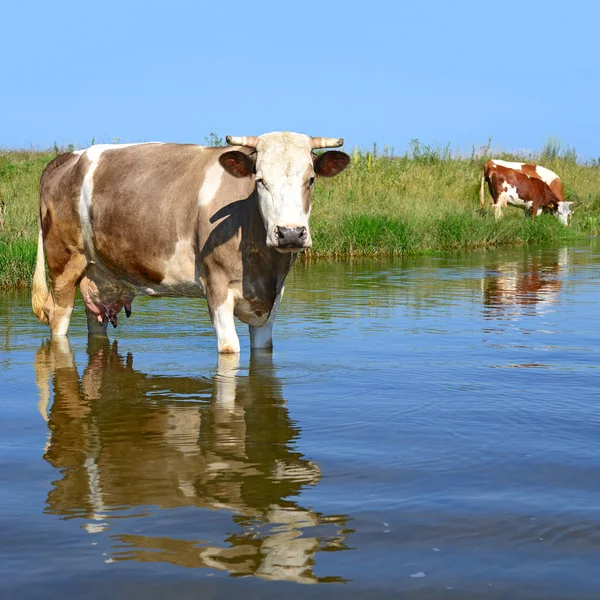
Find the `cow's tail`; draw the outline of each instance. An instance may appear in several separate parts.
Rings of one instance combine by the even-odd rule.
[[[46,280],[45,257],[41,224],[38,220],[38,241],[36,265],[33,281],[32,300],[32,307],[34,313],[42,323],[48,323],[48,318],[44,308],[48,298],[49,292]]]
[[[481,208],[484,208],[485,200],[485,175],[483,172],[481,177],[480,192],[480,202]]]

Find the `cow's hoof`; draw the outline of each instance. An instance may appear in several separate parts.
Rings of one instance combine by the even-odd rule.
[[[240,352],[240,349],[235,347],[231,345],[226,345],[219,349],[219,353],[224,354],[235,354]]]

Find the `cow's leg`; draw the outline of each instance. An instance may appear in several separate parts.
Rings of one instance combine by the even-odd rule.
[[[212,323],[216,333],[219,353],[224,353],[231,354],[240,352],[240,343],[237,335],[234,318],[234,308],[235,304],[232,290],[228,289],[226,294],[220,293],[209,284],[209,290],[207,294],[208,305]]]
[[[93,313],[86,307],[87,325],[88,331],[88,335],[107,335],[108,320],[104,319],[101,323],[98,319],[98,315]]]
[[[262,327],[249,326],[250,340],[251,349],[267,349],[272,348],[273,344],[272,338],[273,322],[270,318]]]
[[[283,287],[276,298],[267,322],[261,327],[249,326],[250,340],[252,349],[268,349],[273,347],[272,333],[273,327],[277,312],[285,289]]]
[[[70,257],[61,273],[52,277],[51,293],[44,309],[48,316],[52,336],[63,336],[67,334],[70,319],[74,305],[77,285],[87,265],[87,260],[83,254],[75,254]]]
[[[495,217],[497,220],[501,218],[502,216],[502,204],[499,202],[494,204],[494,213]]]

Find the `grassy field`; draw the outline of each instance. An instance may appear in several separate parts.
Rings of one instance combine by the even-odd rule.
[[[389,150],[354,151],[350,167],[337,178],[318,181],[311,221],[314,247],[304,258],[421,254],[447,250],[521,244],[567,243],[579,237],[600,234],[600,168],[597,162],[582,164],[571,149],[562,149],[560,144],[551,141],[539,152],[525,156],[492,151],[485,146],[465,157],[450,151],[449,147],[430,147],[413,140],[405,156],[393,156]],[[50,151],[6,151],[0,153],[0,287],[29,286],[34,266],[37,240],[37,210],[39,177],[44,167],[57,153],[57,149]],[[505,218],[497,223],[489,206],[482,212],[479,207],[479,190],[482,164],[492,155],[496,158],[537,162],[557,172],[564,181],[566,199],[578,202],[570,228],[565,228],[552,216],[546,215],[536,219],[525,219],[522,211],[509,207],[504,212]]]

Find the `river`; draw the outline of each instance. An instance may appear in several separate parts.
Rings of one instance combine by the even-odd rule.
[[[8,598],[179,598],[333,598],[588,599],[600,598],[600,392],[600,244],[593,242],[567,248],[501,250],[389,261],[319,262],[294,266],[275,326],[275,351],[250,353],[246,327],[240,327],[242,355],[218,357],[205,303],[187,299],[137,299],[131,320],[123,319],[108,339],[88,339],[81,300],[76,306],[68,340],[53,340],[32,315],[27,293],[0,294],[0,596]]]

